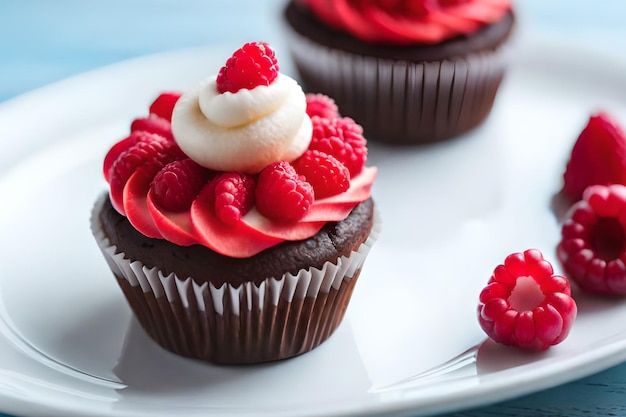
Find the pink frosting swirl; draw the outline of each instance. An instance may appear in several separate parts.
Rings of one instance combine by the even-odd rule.
[[[301,0],[318,18],[334,28],[344,31],[365,42],[380,44],[403,45],[418,43],[435,44],[462,34],[472,34],[485,25],[496,22],[512,9],[511,0]]]
[[[139,169],[123,184],[120,199],[116,201],[113,189],[111,195],[113,204],[120,213],[126,216],[130,223],[141,233],[151,238],[164,239],[181,246],[202,245],[224,255],[237,258],[248,257],[288,240],[294,241],[306,239],[318,233],[327,222],[344,220],[356,205],[370,198],[372,185],[377,173],[376,167],[365,167],[359,175],[351,179],[350,189],[338,195],[314,201],[305,217],[296,223],[286,223],[268,220],[253,209],[234,224],[223,223],[216,214],[214,208],[207,200],[209,196],[207,192],[202,192],[196,197],[188,210],[173,212],[163,209],[156,200],[151,184],[154,177]]]
[[[116,210],[126,217],[136,230],[148,237],[167,240],[181,246],[202,245],[221,254],[236,258],[248,257],[288,240],[292,241],[303,240],[316,235],[326,223],[344,220],[356,205],[370,198],[372,185],[377,174],[376,167],[363,167],[358,174],[350,178],[350,187],[340,194],[314,200],[305,216],[297,222],[287,222],[272,220],[263,216],[254,208],[233,223],[224,223],[216,213],[212,199],[211,187],[204,186],[194,199],[189,208],[181,211],[169,211],[161,205],[155,195],[155,177],[166,164],[187,158],[171,137],[168,121],[153,115],[146,119],[137,119],[133,124],[131,135],[115,144],[106,155],[103,165],[104,176],[109,184],[111,201]],[[141,159],[145,153],[141,145],[152,141],[160,149],[155,158]],[[164,131],[155,132],[155,127],[163,127]]]

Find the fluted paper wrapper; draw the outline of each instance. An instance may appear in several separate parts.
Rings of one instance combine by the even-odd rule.
[[[334,263],[328,262],[320,269],[300,270],[296,275],[286,274],[281,277],[265,279],[259,286],[249,282],[237,287],[227,284],[217,287],[210,282],[199,283],[191,277],[180,278],[173,273],[166,275],[156,267],[148,268],[139,260],[128,259],[104,234],[98,221],[92,218],[92,231],[106,260],[140,324],[151,337],[164,348],[180,355],[216,363],[234,364],[255,363],[289,358],[311,350],[330,337],[342,320],[365,259],[380,231],[380,220],[378,214],[368,240],[347,256],[342,256]]]
[[[360,55],[319,45],[289,28],[288,44],[301,82],[307,92],[324,93],[335,100],[342,114],[353,118],[362,125],[368,139],[397,144],[411,144],[433,142],[455,137],[479,125],[489,114],[505,72],[508,55],[506,45],[499,48],[434,62],[415,62],[385,59]]]

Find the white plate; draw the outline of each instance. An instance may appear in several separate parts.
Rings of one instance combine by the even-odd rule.
[[[626,123],[626,63],[569,48],[558,48],[542,40],[523,43],[487,124],[460,140],[422,148],[387,148],[370,142],[370,164],[381,168],[374,194],[384,219],[383,234],[368,259],[345,320],[333,337],[314,351],[292,360],[256,366],[236,367],[211,366],[171,355],[154,345],[136,324],[89,232],[88,218],[92,202],[106,188],[99,167],[108,147],[126,134],[131,119],[146,114],[149,102],[163,89],[183,89],[218,69],[230,51],[212,49],[190,50],[138,59],[71,79],[23,96],[0,106],[0,197],[0,411],[21,415],[108,416],[197,416],[414,415],[448,411],[485,404],[553,386],[606,368],[626,359],[626,303],[577,295],[580,313],[569,339],[546,352],[530,354],[486,342],[475,317],[477,297],[494,267],[508,254],[535,246],[553,263],[560,229],[552,204],[572,143],[592,112],[603,107]]]

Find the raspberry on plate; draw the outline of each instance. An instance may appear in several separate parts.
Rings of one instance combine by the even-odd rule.
[[[609,186],[597,185],[588,187],[583,194],[583,199],[571,207],[562,226],[561,239],[557,249],[557,255],[568,277],[577,283],[586,292],[609,295],[626,295],[626,185],[614,184]]]
[[[581,200],[583,191],[589,186],[594,185],[626,184],[626,137],[618,123],[605,113],[598,113],[590,118],[588,124],[581,133],[573,147],[564,175],[563,193],[575,201]]]
[[[563,341],[567,337],[577,314],[577,306],[571,295],[569,280],[563,276],[555,274],[552,265],[544,259],[542,253],[534,248],[521,253],[514,253],[506,257],[504,264],[496,266],[487,286],[482,291],[479,298],[478,319],[481,327],[490,338],[501,344],[533,350],[544,350]]]

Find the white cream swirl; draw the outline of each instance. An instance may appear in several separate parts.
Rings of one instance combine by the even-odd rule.
[[[218,171],[257,173],[271,163],[282,160],[291,162],[304,153],[308,147],[311,139],[312,129],[311,121],[306,112],[306,99],[304,93],[295,80],[283,74],[279,74],[269,86],[258,86],[251,90],[242,89],[234,93],[227,92],[220,94],[216,88],[216,78],[206,80],[190,90],[179,99],[174,109],[172,117],[172,130],[176,141],[185,154],[197,163],[207,168]]]

